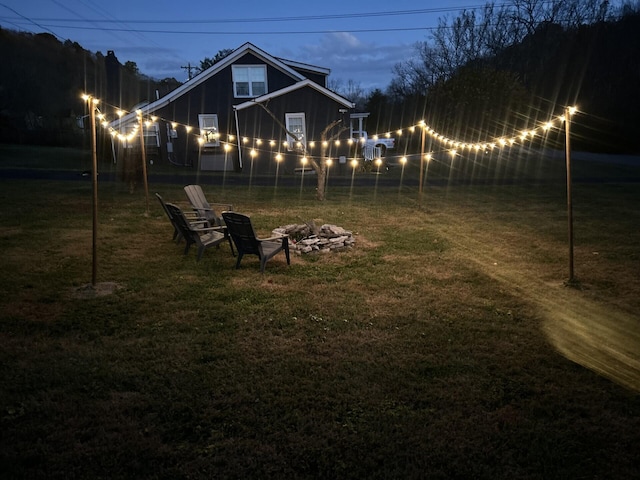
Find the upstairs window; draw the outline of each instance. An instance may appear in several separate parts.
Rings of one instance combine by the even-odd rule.
[[[234,92],[235,97],[256,97],[267,93],[267,88],[266,65],[233,65],[232,69]]]
[[[285,116],[286,127],[288,131],[295,135],[295,138],[288,133],[287,134],[288,150],[304,150],[306,146],[306,138],[305,115],[304,113],[287,113]]]
[[[200,135],[203,140],[203,147],[212,147],[219,146],[219,139],[218,118],[217,114],[199,114],[198,117],[199,121]]]

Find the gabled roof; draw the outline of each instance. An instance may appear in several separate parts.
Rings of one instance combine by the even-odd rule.
[[[290,86],[284,88],[247,101],[233,107],[236,110],[241,110],[269,100],[302,88],[307,87],[313,88],[326,96],[343,105],[347,108],[354,108],[354,104],[345,98],[326,88],[308,79],[305,79]]]
[[[301,62],[294,61],[282,58],[277,58],[282,62],[291,67],[316,73],[327,76],[331,73],[331,69],[322,67]]]
[[[292,66],[301,67],[305,69],[319,73],[327,73],[328,69],[277,58],[252,44],[247,42],[219,61],[212,66],[163,97],[140,108],[144,114],[150,114],[168,104],[185,93],[208,80],[246,54],[250,53],[256,56],[272,66],[285,72],[298,82],[304,80],[305,77],[293,69]],[[121,122],[125,123],[136,117],[135,111],[122,117]]]

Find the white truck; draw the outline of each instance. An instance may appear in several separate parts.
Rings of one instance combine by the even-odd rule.
[[[376,136],[369,138],[366,131],[361,131],[359,132],[354,132],[353,139],[359,142],[363,151],[363,155],[366,160],[372,160],[376,158],[380,158],[385,156],[387,150],[395,148],[395,139],[391,137],[381,136]]]

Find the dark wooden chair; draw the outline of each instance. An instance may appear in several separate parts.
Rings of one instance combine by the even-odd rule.
[[[283,250],[288,264],[290,264],[290,257],[288,239],[288,235],[281,235],[260,239],[256,235],[249,216],[236,212],[224,211],[222,214],[227,230],[235,245],[238,253],[236,265],[236,269],[239,268],[242,257],[246,254],[250,254],[257,255],[260,260],[260,272],[264,273],[266,263],[270,259]]]
[[[158,199],[161,205],[163,210],[167,216],[170,222],[174,228],[173,239],[178,244],[183,238],[170,213],[163,198],[159,193],[155,193],[156,198]],[[204,227],[208,226],[208,221],[200,218],[195,213],[192,215],[185,214],[190,224],[197,226]]]
[[[202,255],[206,249],[213,246],[217,246],[225,240],[228,240],[232,253],[234,253],[233,246],[227,232],[225,227],[202,227],[198,225],[192,225],[179,207],[171,203],[165,203],[168,213],[173,224],[186,243],[184,254],[187,254],[191,246],[195,244],[198,248],[197,261],[201,259]]]
[[[232,211],[233,209],[233,205],[222,203],[210,203],[208,202],[200,185],[186,185],[184,188],[186,195],[194,210],[200,217],[205,219],[209,222],[209,226],[221,226],[225,224],[222,218],[215,209],[214,206],[221,210]]]

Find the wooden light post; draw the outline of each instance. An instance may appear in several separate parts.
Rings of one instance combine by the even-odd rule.
[[[97,145],[95,119],[95,110],[98,100],[89,95],[84,95],[83,98],[87,103],[89,110],[91,134],[92,168],[92,176],[93,204],[92,209],[93,213],[92,240],[92,276],[91,283],[94,288],[97,281],[97,224],[98,220],[97,215],[98,209],[97,160]]]
[[[575,280],[574,275],[574,248],[573,225],[572,191],[571,190],[572,183],[571,174],[571,157],[570,136],[571,116],[576,111],[575,107],[566,107],[564,115],[565,121],[565,154],[567,178],[567,201],[568,223],[569,262],[569,276],[568,283],[572,284]]]

